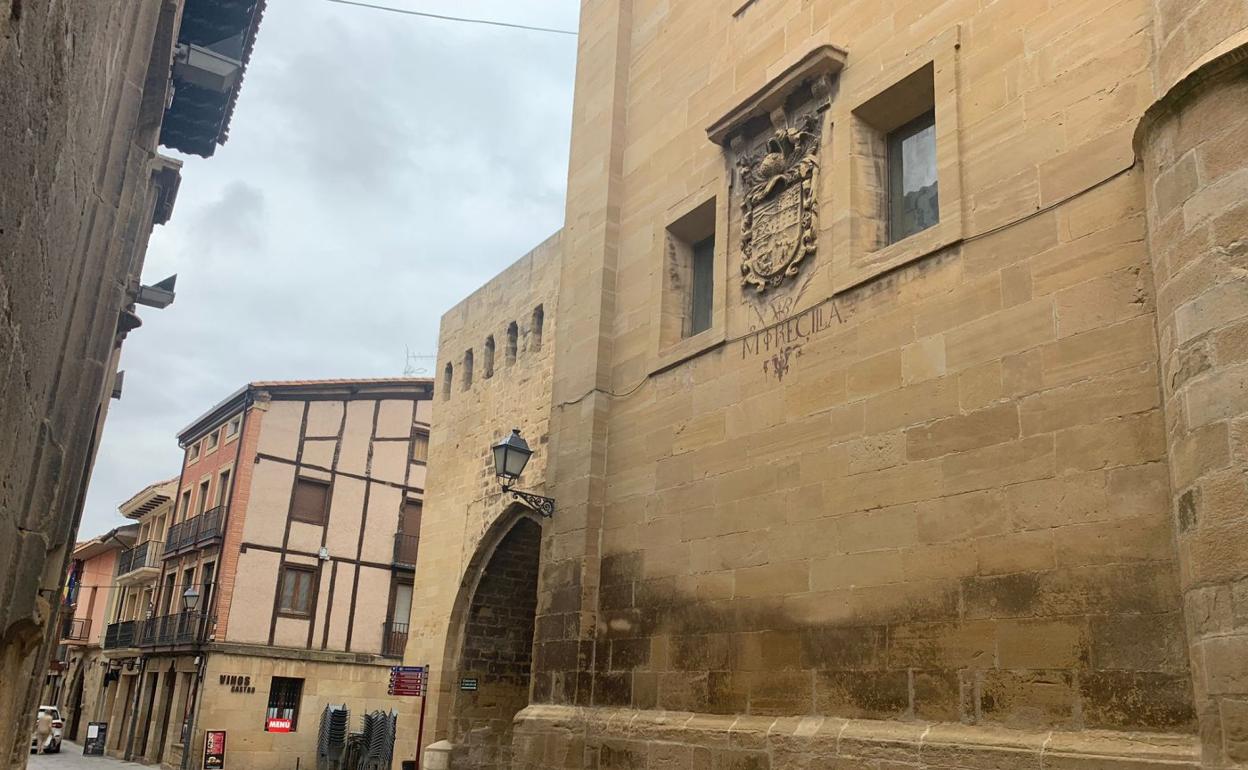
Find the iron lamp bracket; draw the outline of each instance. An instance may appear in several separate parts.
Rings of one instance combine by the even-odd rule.
[[[553,515],[555,508],[555,499],[516,489],[506,484],[502,484],[502,490],[506,493],[510,493],[514,498],[523,502],[530,508],[542,516],[548,518]]]

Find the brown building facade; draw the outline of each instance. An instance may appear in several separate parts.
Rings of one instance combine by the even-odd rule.
[[[1241,2],[807,2],[782,0],[659,2],[583,3],[566,223],[536,280],[515,280],[535,263],[532,254],[444,317],[440,365],[453,370],[436,399],[425,541],[443,544],[449,565],[418,566],[409,662],[433,661],[440,686],[433,739],[451,742],[454,767],[1238,768],[1248,764],[1248,557],[1241,340],[1248,317],[1240,285],[1248,229],[1244,102],[1248,7]],[[541,301],[546,321],[539,372],[477,380],[482,352],[520,307]],[[490,477],[489,445],[520,426],[538,455],[520,483],[557,499],[553,519],[525,516]],[[481,675],[479,633],[504,607],[522,607],[530,585],[536,598],[530,664]],[[517,712],[516,681],[526,675],[529,706]],[[548,402],[529,384],[550,379]]]
[[[96,707],[88,712],[92,721],[108,723],[105,751],[119,757],[128,755],[145,761],[168,759],[162,755],[166,739],[152,730],[152,721],[141,722],[137,719],[142,666],[139,642],[144,622],[155,614],[166,529],[171,525],[177,477],[148,485],[117,508],[122,516],[134,520],[135,535],[131,546],[117,554],[106,625],[102,630],[102,681]],[[167,732],[168,726],[162,723],[155,728]]]
[[[139,284],[151,227],[169,220],[177,193],[181,162],[157,154],[158,145],[207,157],[226,139],[243,72],[254,43],[264,3],[217,0],[112,0],[108,2],[58,3],[47,0],[4,0],[0,7],[0,220],[0,425],[6,439],[0,447],[0,682],[29,684],[0,688],[0,755],[22,767],[43,671],[56,638],[55,599],[60,594],[110,396],[120,392],[117,364],[121,342],[141,323],[135,305],[162,307],[172,300],[171,286]]]
[[[400,710],[400,728],[416,734],[416,707],[386,695],[391,666],[398,664],[407,641],[413,570],[417,564],[432,381],[417,379],[256,382],[239,390],[178,435],[185,461],[179,478],[147,489],[133,500],[149,530],[147,567],[125,575],[136,584],[120,598],[105,646],[117,683],[101,721],[110,721],[109,754],[178,767],[189,743],[192,767],[201,762],[205,730],[226,730],[228,762],[254,768],[285,768],[295,759],[314,766],[320,715],[325,706],[346,704],[355,716],[366,710]]]
[[[114,594],[114,579],[120,558],[131,548],[139,534],[138,525],[127,525],[78,544],[73,551],[58,623],[59,636],[39,701],[41,705],[57,706],[63,721],[62,735],[65,740],[81,742],[85,738],[87,723],[95,719],[99,709],[99,697],[108,685],[103,650],[106,624]]]

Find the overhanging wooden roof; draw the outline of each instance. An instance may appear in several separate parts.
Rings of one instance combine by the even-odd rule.
[[[176,493],[177,477],[151,484],[120,505],[119,510],[123,516],[133,519],[138,519],[150,513],[171,500]]]
[[[266,0],[186,0],[177,43],[209,47],[237,38],[241,46],[238,52],[243,69],[233,87],[224,93],[181,81],[175,77],[173,99],[163,118],[160,141],[163,145],[186,153],[208,157],[214,154],[217,145],[224,144],[228,137],[230,124],[266,5]]]

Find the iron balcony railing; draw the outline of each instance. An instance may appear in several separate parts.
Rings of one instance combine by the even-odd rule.
[[[394,540],[393,563],[397,565],[415,567],[419,548],[419,536],[401,533],[395,535]]]
[[[140,622],[137,642],[139,647],[189,644],[198,644],[206,639],[210,629],[210,617],[204,613],[192,612],[179,613],[149,618]]]
[[[407,643],[409,626],[407,623],[387,622],[383,624],[382,653],[383,657],[402,658]]]
[[[185,552],[217,543],[222,536],[225,506],[217,506],[195,517],[171,526],[166,536],[164,555],[166,558]]]
[[[61,620],[61,639],[65,641],[84,642],[90,638],[91,618],[78,618],[68,617]]]
[[[121,552],[118,558],[117,577],[121,577],[140,569],[159,567],[159,563],[162,557],[164,544],[162,542],[149,540]]]
[[[109,624],[106,628],[103,649],[123,649],[135,647],[136,631],[140,621],[131,620]]]

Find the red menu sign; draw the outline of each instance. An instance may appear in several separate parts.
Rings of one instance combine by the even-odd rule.
[[[292,729],[292,720],[284,718],[268,718],[266,721],[266,731],[271,732],[280,732],[289,733]]]
[[[225,766],[226,731],[208,730],[206,734],[204,746],[204,761],[203,766],[204,770],[224,770]]]

